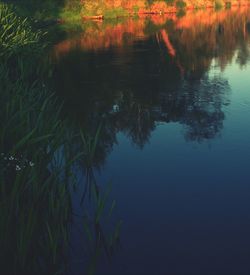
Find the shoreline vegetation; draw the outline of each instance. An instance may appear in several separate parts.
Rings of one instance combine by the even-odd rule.
[[[99,3],[99,1],[82,0],[81,18],[85,20],[99,20],[131,16],[152,15],[159,15],[173,13],[177,13],[181,14],[188,10],[207,9],[214,9],[216,10],[224,8],[237,7],[243,7],[250,6],[250,0],[235,0],[231,1],[225,0],[159,0],[161,1],[147,0],[143,1],[143,0],[128,1],[118,0],[109,0]]]
[[[0,105],[1,125],[0,138],[0,243],[1,249],[0,256],[1,274],[7,275],[52,274],[66,274],[68,270],[68,263],[71,256],[71,239],[72,229],[75,224],[82,227],[81,233],[83,244],[83,251],[87,253],[86,265],[86,274],[94,274],[98,257],[103,253],[110,255],[119,239],[120,222],[114,222],[110,226],[106,220],[106,212],[111,216],[115,203],[109,197],[109,190],[105,184],[97,183],[95,179],[96,160],[99,147],[99,138],[102,134],[99,122],[90,129],[81,125],[75,125],[62,115],[63,102],[58,99],[49,83],[53,70],[53,65],[45,60],[46,53],[49,42],[49,33],[39,29],[33,17],[25,16],[32,10],[24,11],[21,6],[0,2]],[[79,181],[75,173],[80,168],[86,179],[85,183]],[[75,199],[75,191],[81,192],[84,187],[84,193],[79,200]],[[82,210],[78,214],[73,205],[77,205]],[[85,195],[89,198],[84,200]]]
[[[187,11],[206,9],[212,9],[216,10],[233,8],[238,7],[250,7],[250,0],[99,0],[95,1],[89,0],[67,0],[63,1],[57,0],[53,1],[49,0],[42,1],[34,0],[25,0],[19,1],[7,1],[15,6],[18,13],[24,17],[28,17],[41,24],[40,27],[48,27],[52,25],[93,20],[115,19],[125,17],[137,17],[149,15],[153,15],[176,14],[180,16],[184,15]]]

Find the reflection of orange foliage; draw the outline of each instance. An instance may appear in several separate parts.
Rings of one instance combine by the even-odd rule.
[[[170,56],[172,56],[174,58],[176,55],[176,51],[171,43],[169,39],[169,35],[167,34],[166,30],[161,30],[160,33],[162,39],[165,44],[166,47]],[[184,73],[184,69],[179,61],[180,60],[176,60],[176,64],[179,69],[179,70],[182,76]]]
[[[130,44],[135,40],[145,39],[146,37],[144,33],[145,25],[145,20],[134,20],[130,18],[126,21],[118,24],[114,26],[110,25],[102,26],[104,25],[103,21],[98,24],[93,23],[92,27],[87,28],[86,31],[75,39],[66,40],[60,43],[55,46],[55,51],[57,55],[69,52],[71,48],[79,48],[87,50],[96,50],[105,48],[116,47],[121,47],[125,44],[123,43]]]
[[[176,54],[175,50],[170,41],[167,33],[166,30],[161,30],[161,34],[163,41],[164,41],[170,55],[174,57]]]
[[[150,19],[154,24],[160,26],[158,25],[163,25],[168,21],[166,20],[171,20],[175,21],[177,18],[176,13],[171,13],[167,14],[157,15],[158,14],[152,15],[151,14]]]
[[[161,20],[164,18],[166,23],[167,18],[168,19],[172,19],[175,23],[177,28],[181,29],[184,28],[193,28],[195,27],[196,29],[200,27],[209,26],[223,22],[228,16],[232,15],[233,12],[238,12],[236,13],[241,14],[246,13],[246,8],[244,7],[237,7],[233,6],[230,10],[221,10],[220,12],[216,12],[212,9],[201,10],[193,11],[187,11],[185,16],[179,18],[173,13],[174,14],[164,15],[163,17],[157,16],[155,16],[156,21],[151,21],[158,25],[164,23],[157,22],[157,18],[161,18]]]
[[[122,47],[124,43],[131,44],[136,40],[146,39],[147,37],[144,32],[146,24],[146,21],[149,17],[141,14],[140,19],[136,20],[129,18],[125,21],[117,24],[113,26],[109,24],[105,25],[105,21],[100,21],[92,22],[92,25],[85,30],[81,35],[74,39],[70,39],[63,41],[55,46],[55,52],[58,56],[69,51],[73,48],[79,48],[87,50],[95,50],[112,47]],[[162,25],[168,20],[176,20],[176,16],[173,12],[169,14],[159,15],[154,15],[150,16],[150,19],[155,25]]]
[[[189,13],[185,16],[176,21],[176,27],[179,28],[189,28],[194,26],[198,27],[199,26],[209,26],[219,22],[223,21],[227,15],[227,11],[222,11],[218,13],[213,11],[214,10],[207,10],[205,11],[198,11],[194,13]]]
[[[232,56],[232,54],[235,50],[238,39],[236,37],[240,31],[245,40],[247,38],[246,23],[250,21],[250,14],[248,9],[244,8],[233,8],[230,10],[223,10],[219,12],[215,12],[212,10],[194,11],[188,11],[185,16],[178,18],[175,14],[155,15],[149,17],[141,16],[137,21],[130,18],[123,22],[120,22],[115,25],[107,24],[105,20],[98,22],[92,22],[83,33],[74,38],[70,39],[61,42],[55,46],[55,53],[57,57],[68,52],[73,48],[77,48],[88,51],[93,51],[113,47],[117,52],[127,54],[123,46],[126,45],[131,45],[137,40],[146,40],[150,34],[147,23],[149,19],[155,26],[154,30],[158,32],[157,36],[159,43],[164,43],[169,54],[175,61],[182,73],[188,68],[194,70],[200,67],[208,67],[211,61],[211,55],[214,53],[218,54],[219,50],[224,53],[220,55],[220,63],[222,67]],[[189,55],[192,64],[184,64],[182,59],[184,55]],[[169,19],[174,23],[168,28],[165,24]],[[204,59],[197,55],[197,51],[204,53]]]
[[[237,48],[245,44],[240,40],[242,39],[250,41],[250,35],[246,30],[247,22],[250,22],[250,14],[248,8],[233,8],[230,10],[223,10],[219,12],[207,11],[188,12],[184,17],[176,20],[170,35],[171,45],[176,48],[175,50],[176,54],[175,59],[176,63],[182,64],[184,70],[201,71],[202,68],[208,68],[211,62],[212,57],[216,58],[222,70],[233,57]],[[162,39],[169,51],[169,47],[162,36]],[[240,53],[244,56],[244,50]],[[187,55],[189,58],[185,59]],[[201,54],[197,54],[198,51]]]

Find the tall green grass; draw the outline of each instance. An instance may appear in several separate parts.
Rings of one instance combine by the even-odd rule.
[[[72,188],[74,181],[72,167],[78,159],[85,157],[87,168],[91,170],[97,142],[97,138],[91,143],[83,139],[83,131],[73,127],[66,119],[62,119],[61,112],[62,105],[51,91],[47,83],[51,68],[41,66],[45,47],[44,40],[45,33],[33,29],[29,20],[20,18],[13,7],[0,3],[0,91],[0,207],[0,274],[56,274],[65,273],[68,248],[70,244],[70,228],[72,224]],[[94,215],[98,215],[98,220],[94,218],[85,220],[85,224],[91,220],[97,226],[105,204],[99,202],[103,200],[99,193],[96,206],[98,210]],[[80,146],[77,153],[72,151],[72,145],[77,139]],[[95,238],[99,236],[94,234]]]
[[[23,54],[38,52],[36,51],[40,50],[37,44],[42,35],[40,31],[33,32],[31,27],[27,20],[28,19],[23,19],[16,15],[13,6],[10,7],[0,2],[0,56],[8,57],[11,55],[16,55],[21,53]]]
[[[17,16],[13,8],[0,3],[0,21],[1,53],[0,76],[1,89],[0,100],[1,104],[0,113],[1,117],[0,128],[0,152],[1,156],[0,163],[1,168],[0,179],[0,222],[1,268],[0,273],[7,274],[37,274],[51,272],[57,271],[62,254],[66,251],[68,236],[67,228],[70,220],[71,203],[67,180],[62,174],[66,167],[59,166],[48,167],[52,163],[55,153],[67,140],[67,136],[62,134],[65,130],[65,125],[60,118],[60,108],[54,97],[40,78],[38,65],[44,45],[41,41],[43,34],[39,31],[33,31],[27,20]]]

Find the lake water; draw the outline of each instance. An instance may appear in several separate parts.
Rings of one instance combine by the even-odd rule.
[[[119,244],[110,260],[101,256],[96,273],[101,274],[244,274],[250,274],[250,54],[250,10],[237,8],[215,12],[211,10],[190,12],[180,17],[173,15],[120,19],[112,21],[86,22],[76,29],[68,29],[66,38],[61,40],[53,47],[53,59],[55,64],[54,85],[57,94],[65,100],[64,113],[69,119],[83,127],[87,133],[94,133],[101,122],[100,140],[94,163],[95,180],[103,187],[112,182],[110,197],[116,201],[114,213],[116,219],[122,220]],[[85,263],[80,254],[79,235],[72,236],[75,250],[70,269],[72,274],[83,274]]]

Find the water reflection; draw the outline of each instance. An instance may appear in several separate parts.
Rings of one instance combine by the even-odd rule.
[[[220,73],[235,57],[239,66],[244,66],[249,58],[250,24],[250,15],[247,9],[234,9],[217,12],[212,11],[200,11],[189,13],[179,19],[174,15],[157,16],[111,22],[92,22],[82,26],[83,31],[55,45],[53,57],[56,64],[54,78],[56,91],[65,101],[65,114],[82,125],[87,132],[93,133],[101,122],[103,126],[98,153],[97,166],[102,164],[116,142],[116,134],[123,131],[137,147],[142,148],[150,139],[151,134],[158,123],[176,122],[183,125],[186,140],[200,142],[213,138],[221,132],[225,115],[222,107],[230,103],[229,95],[230,89],[228,82]],[[218,68],[212,74],[213,67]]]

